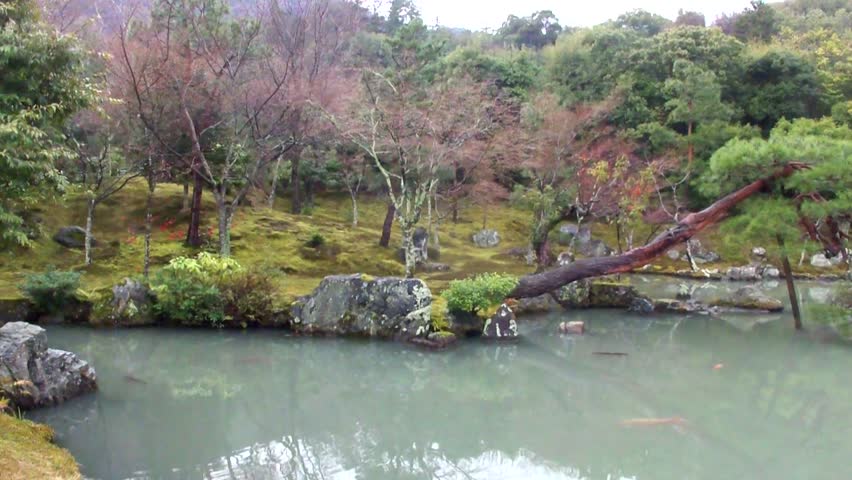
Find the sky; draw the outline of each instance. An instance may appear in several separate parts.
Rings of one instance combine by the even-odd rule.
[[[445,26],[480,30],[485,28],[498,29],[508,15],[526,16],[540,10],[552,10],[559,19],[562,26],[589,26],[598,24],[617,17],[622,13],[635,9],[643,9],[674,20],[680,8],[704,13],[708,24],[723,13],[739,12],[749,6],[749,0],[683,0],[679,1],[661,0],[414,0],[427,24],[438,23]]]

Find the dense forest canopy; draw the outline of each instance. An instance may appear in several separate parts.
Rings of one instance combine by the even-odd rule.
[[[789,160],[813,164],[808,173],[777,186],[772,207],[737,206],[743,217],[784,208],[829,255],[846,255],[850,214],[850,127],[852,123],[852,8],[843,0],[753,1],[746,10],[709,20],[685,6],[674,20],[641,9],[625,12],[606,23],[586,28],[566,26],[549,10],[509,16],[493,34],[426,25],[414,1],[394,0],[379,11],[348,0],[165,0],[19,1],[2,2],[2,77],[0,181],[4,192],[0,207],[4,243],[28,244],[27,205],[56,193],[69,181],[87,191],[89,231],[98,205],[137,176],[146,178],[152,199],[158,182],[184,183],[191,217],[186,243],[200,246],[201,201],[205,194],[215,198],[219,253],[228,256],[233,214],[258,194],[270,202],[287,192],[295,215],[310,210],[316,192],[340,190],[351,194],[356,225],[358,193],[374,193],[388,199],[388,228],[397,221],[408,249],[416,225],[428,220],[430,232],[439,222],[432,209],[447,204],[455,221],[464,205],[507,199],[532,212],[531,242],[542,269],[552,263],[547,234],[563,220],[605,219],[616,224],[631,249],[635,225],[653,214],[674,222]],[[411,275],[415,260],[409,257],[405,270]]]

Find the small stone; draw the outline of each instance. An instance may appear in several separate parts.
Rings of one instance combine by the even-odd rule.
[[[67,248],[81,249],[85,247],[85,229],[78,226],[68,226],[60,228],[53,238],[54,241]],[[92,236],[92,247],[97,246],[97,240]]]
[[[725,278],[729,280],[740,281],[753,281],[760,280],[761,276],[757,266],[743,266],[741,267],[730,267],[725,274]]]
[[[672,249],[673,250],[669,250],[666,254],[671,260],[676,261],[680,259],[681,255],[679,251]]]
[[[780,270],[774,267],[765,267],[761,275],[765,278],[775,279],[776,278],[780,278],[781,274]]]
[[[421,271],[430,273],[433,272],[447,272],[451,270],[451,267],[447,264],[440,263],[434,262],[427,262],[418,267]]]
[[[559,325],[559,333],[567,335],[583,335],[585,331],[585,326],[584,322],[580,321],[572,321],[568,322],[561,322]]]
[[[571,264],[575,262],[575,257],[573,253],[569,252],[560,253],[557,259],[557,264],[560,266],[566,266]]]
[[[765,248],[761,247],[754,247],[752,250],[752,254],[753,256],[762,258],[766,256],[767,252]]]

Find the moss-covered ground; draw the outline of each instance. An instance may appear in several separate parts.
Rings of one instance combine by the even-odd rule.
[[[7,480],[33,480],[37,479],[54,480],[68,480],[81,478],[77,465],[70,453],[52,443],[53,431],[48,427],[0,413],[0,478]]]
[[[386,207],[383,199],[366,195],[359,201],[360,221],[358,227],[351,227],[351,203],[347,195],[321,195],[308,215],[291,215],[286,199],[280,199],[274,207],[243,205],[233,219],[233,256],[245,266],[262,268],[278,276],[282,299],[309,293],[325,275],[359,272],[372,275],[399,275],[404,270],[395,248],[387,249],[377,246]],[[56,201],[39,205],[32,214],[41,222],[43,234],[30,248],[6,249],[0,253],[0,298],[18,297],[17,287],[28,273],[43,271],[51,267],[83,270],[83,289],[90,291],[111,286],[129,276],[141,276],[142,269],[146,184],[138,180],[98,207],[93,233],[99,242],[93,266],[84,267],[83,251],[63,248],[50,238],[62,226],[84,224],[85,206],[81,195],[71,192]],[[472,244],[471,236],[482,227],[482,211],[477,207],[464,207],[460,223],[445,221],[440,226],[440,262],[450,264],[451,272],[420,273],[433,290],[441,290],[449,280],[484,272],[500,272],[519,275],[532,271],[522,260],[505,254],[509,248],[527,246],[530,216],[528,212],[504,204],[488,206],[488,227],[499,231],[502,241],[497,248],[481,249]],[[197,251],[182,244],[189,214],[181,211],[184,190],[177,184],[161,184],[156,191],[152,256],[155,269],[179,255],[194,255]],[[706,245],[720,253],[725,260],[713,268],[746,264],[752,245],[724,239],[720,229],[711,229],[700,237]],[[216,251],[216,220],[211,194],[204,195],[203,230],[211,236],[207,250]],[[614,226],[596,223],[593,227],[594,236],[613,246],[617,244]],[[672,272],[686,267],[684,262],[673,262],[665,257],[655,262],[659,271]],[[316,232],[325,239],[325,246],[310,249],[306,244]],[[642,243],[652,232],[652,226],[642,226],[636,233],[636,243]],[[796,270],[805,273],[828,273],[814,270],[807,262]],[[399,245],[399,231],[394,229],[392,245]]]

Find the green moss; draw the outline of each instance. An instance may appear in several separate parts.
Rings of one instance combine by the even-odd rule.
[[[437,332],[444,332],[450,330],[450,323],[447,317],[447,300],[441,296],[434,296],[432,300],[431,309],[431,315],[430,322],[432,331]]]
[[[361,223],[354,229],[346,218],[351,206],[347,195],[325,195],[318,197],[311,216],[290,214],[288,201],[280,198],[274,208],[242,206],[235,214],[232,245],[234,257],[245,267],[256,267],[276,275],[280,298],[284,303],[311,292],[324,276],[359,272],[376,276],[401,275],[404,269],[395,249],[378,246],[386,205],[384,198],[365,196],[359,201]],[[142,274],[146,185],[142,180],[134,182],[99,207],[96,213],[94,235],[103,246],[95,250],[95,265],[84,267],[83,251],[65,249],[50,238],[61,226],[85,224],[85,205],[82,195],[72,192],[55,204],[46,204],[32,214],[40,219],[44,234],[30,250],[10,249],[0,252],[0,298],[21,298],[17,288],[27,273],[46,271],[49,266],[83,272],[81,289],[88,291],[111,287],[126,278]],[[498,230],[502,240],[498,248],[477,249],[470,239],[481,227],[482,210],[474,206],[462,209],[459,223],[447,222],[439,226],[441,262],[451,265],[451,272],[419,273],[437,296],[452,280],[489,272],[497,272],[517,276],[530,273],[533,268],[503,253],[508,249],[527,246],[529,239],[529,212],[503,205],[489,207],[488,227]],[[181,212],[182,186],[174,184],[160,184],[156,193],[152,242],[152,266],[155,271],[177,256],[195,256],[199,251],[183,245],[183,238],[189,215]],[[723,271],[727,266],[747,264],[751,246],[722,241],[724,236],[714,229],[699,236],[705,246],[722,254],[724,263],[712,266]],[[205,194],[202,211],[203,230],[215,232],[216,219],[212,196]],[[593,235],[614,247],[617,243],[614,225],[592,224]],[[664,255],[653,263],[663,273],[688,268],[684,262],[674,262]],[[322,249],[308,249],[304,245],[314,232],[327,240]],[[644,242],[653,229],[644,225],[635,235],[637,243]],[[806,262],[796,270],[805,273],[829,273],[833,270],[816,270]],[[394,229],[391,245],[399,245],[399,231]]]
[[[56,479],[77,479],[81,478],[77,465],[70,453],[52,443],[53,431],[48,427],[2,414],[0,414],[0,475],[5,480]]]

